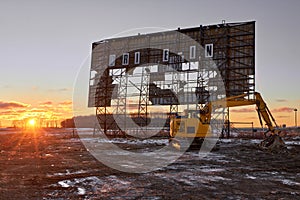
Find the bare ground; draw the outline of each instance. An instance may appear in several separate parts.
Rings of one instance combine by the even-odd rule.
[[[0,199],[297,199],[300,195],[300,138],[296,137],[287,139],[287,149],[279,153],[272,153],[259,150],[256,145],[257,140],[227,139],[221,141],[220,150],[211,153],[201,160],[196,152],[187,152],[173,164],[157,171],[141,174],[134,174],[124,173],[107,167],[95,159],[85,148],[78,137],[72,135],[72,130],[54,129],[36,131],[23,131],[15,133],[8,133],[0,132]]]

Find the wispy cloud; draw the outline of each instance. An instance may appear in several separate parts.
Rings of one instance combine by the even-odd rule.
[[[70,118],[73,114],[72,113],[72,101],[65,101],[57,102],[50,100],[38,102],[36,106],[32,106],[32,105],[15,101],[0,101],[0,121],[3,120],[5,126],[10,126],[9,122],[10,123],[14,121],[20,121],[25,120],[31,118],[41,119],[45,121],[50,120],[61,120],[66,118]]]
[[[281,102],[287,102],[289,100],[285,99],[277,99],[274,101]]]
[[[56,89],[50,89],[47,91],[52,92],[64,92],[71,91],[71,89],[69,88],[60,88]]]
[[[258,119],[258,116],[253,117],[255,116],[252,116],[248,117],[243,117],[243,119],[251,120],[255,120]]]
[[[32,86],[32,90],[36,91],[40,89],[39,88],[38,86]]]
[[[35,108],[28,110],[28,112],[37,113],[44,113],[48,111],[48,110],[41,108]]]
[[[71,101],[63,101],[65,102],[60,102],[59,105],[66,106],[71,106],[73,102]]]
[[[61,88],[57,90],[62,92],[66,91],[70,91],[70,89],[68,88]]]
[[[72,111],[72,107],[73,103],[72,101],[66,101],[58,103],[58,106],[57,107],[60,112],[70,112]]]
[[[8,102],[0,101],[0,109],[6,109],[19,108],[23,108],[30,107],[30,105],[28,104],[23,103],[19,102],[11,101]]]
[[[255,112],[255,109],[253,108],[242,108],[240,109],[235,109],[229,110],[232,112]]]
[[[290,116],[289,116],[279,115],[281,116],[276,116],[276,118],[290,118]]]
[[[47,102],[43,102],[39,103],[39,106],[42,107],[47,107],[48,108],[53,106],[53,102],[51,101],[45,101]]]
[[[12,110],[5,110],[7,111],[2,111],[1,110],[0,115],[5,115],[16,116],[20,115],[20,112],[16,112]]]
[[[294,108],[288,107],[282,107],[274,109],[270,112],[275,112],[273,113],[278,112],[293,112],[294,110]]]
[[[7,89],[9,89],[14,88],[10,85],[3,85],[2,88]]]

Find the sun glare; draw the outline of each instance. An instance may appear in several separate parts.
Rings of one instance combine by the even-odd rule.
[[[36,120],[34,119],[30,119],[28,123],[29,123],[30,126],[35,126],[36,122]]]

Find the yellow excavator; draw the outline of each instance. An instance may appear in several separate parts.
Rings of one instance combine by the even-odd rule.
[[[212,117],[212,113],[217,109],[228,107],[234,107],[252,105],[257,105],[257,111],[261,125],[263,125],[262,118],[266,124],[268,128],[267,132],[264,133],[266,138],[258,145],[262,149],[271,150],[283,148],[285,144],[281,137],[279,136],[280,132],[277,125],[275,120],[262,97],[260,93],[256,92],[254,94],[255,99],[247,99],[248,94],[237,95],[239,96],[230,97],[216,101],[211,101],[206,104],[199,110],[193,113],[190,113],[185,116],[180,117],[176,116],[172,117],[170,121],[170,142],[175,148],[180,149],[185,145],[183,141],[189,138],[189,147],[196,148],[201,147],[204,138],[215,137],[211,129]],[[273,125],[272,121],[274,122],[275,126]],[[268,132],[271,135],[267,135]]]

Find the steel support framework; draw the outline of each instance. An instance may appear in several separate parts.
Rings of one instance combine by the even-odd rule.
[[[118,122],[117,123],[117,127],[120,132],[118,133],[122,133],[122,130],[126,130],[126,111],[127,89],[128,79],[128,75],[125,68],[122,68],[117,70],[117,71],[121,71],[117,74],[119,75],[116,75],[112,73],[111,76],[115,78],[116,84],[118,86],[117,93],[116,97],[111,99],[112,100],[112,104],[116,104],[114,112],[113,110],[114,117],[114,121]]]
[[[142,69],[141,82],[139,99],[138,116],[138,120],[141,122],[139,122],[142,127],[147,126],[148,122],[148,100],[149,102],[148,95],[148,89],[149,75],[147,70],[150,70],[147,68],[143,67]]]
[[[211,89],[219,86],[216,76],[221,76],[227,97],[246,94],[248,99],[254,99],[255,83],[255,22],[243,22],[239,23],[225,23],[177,30],[172,32],[164,32],[110,39],[93,43],[91,72],[95,72],[95,76],[91,75],[89,93],[89,107],[96,107],[96,113],[99,123],[105,134],[112,129],[116,132],[128,129],[126,122],[130,112],[138,116],[137,124],[142,127],[148,124],[149,107],[162,106],[167,106],[170,114],[176,114],[183,111],[178,105],[184,105],[184,109],[201,109],[203,104],[214,99],[219,95],[217,90]],[[207,44],[213,44],[213,53],[211,59],[205,59],[202,53],[197,50],[194,60],[189,59],[191,46],[190,40],[194,41],[205,49]],[[170,59],[166,62],[161,59],[165,49],[170,49]],[[206,67],[214,64],[219,73]],[[138,63],[135,56],[138,51],[140,55]],[[127,54],[128,63],[124,63],[124,58]],[[145,73],[145,65],[149,71]],[[139,90],[134,88],[139,85]],[[115,57],[111,65],[111,59]],[[128,81],[134,83],[134,87]],[[187,40],[183,35],[189,38]],[[132,108],[136,105],[135,110]]]

